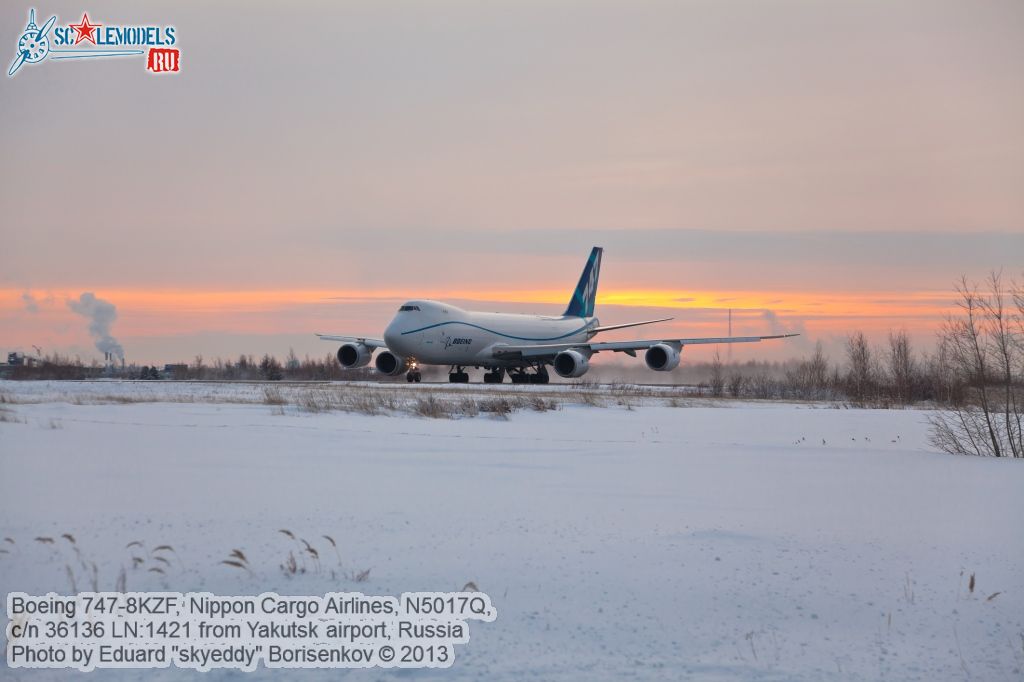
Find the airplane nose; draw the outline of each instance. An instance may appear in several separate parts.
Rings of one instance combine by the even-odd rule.
[[[400,353],[401,339],[401,334],[398,326],[397,319],[393,319],[384,331],[384,340],[388,348],[394,352]]]

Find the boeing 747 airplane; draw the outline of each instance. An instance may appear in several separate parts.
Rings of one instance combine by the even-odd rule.
[[[648,367],[655,371],[671,371],[679,365],[681,349],[687,345],[759,342],[765,340],[793,337],[798,334],[741,337],[673,338],[627,341],[593,342],[593,337],[602,332],[666,321],[670,318],[603,326],[594,315],[596,293],[603,249],[594,246],[566,310],[559,316],[532,315],[468,311],[447,303],[428,300],[411,300],[403,303],[380,339],[316,334],[321,340],[343,342],[337,353],[338,360],[345,369],[368,366],[376,349],[375,369],[388,376],[406,375],[408,382],[420,382],[422,365],[450,366],[449,382],[468,383],[467,367],[485,368],[484,383],[502,383],[507,371],[513,383],[549,383],[548,364],[562,378],[578,378],[587,373],[591,356],[602,351],[622,352],[634,357],[642,349]]]

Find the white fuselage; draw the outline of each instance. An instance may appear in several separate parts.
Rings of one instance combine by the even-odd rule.
[[[384,338],[389,350],[402,357],[426,364],[476,366],[500,366],[505,364],[495,359],[491,351],[497,345],[538,345],[560,343],[583,343],[590,339],[599,323],[597,317],[548,316],[467,311],[446,303],[426,300],[415,300],[404,303],[385,331]]]

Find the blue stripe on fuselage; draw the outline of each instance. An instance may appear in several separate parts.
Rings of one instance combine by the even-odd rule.
[[[460,321],[447,321],[412,330],[401,332],[402,336],[423,331],[438,327],[455,324],[460,324],[479,329],[496,335],[515,340],[530,341],[554,341],[578,334],[587,330],[590,326],[594,324],[593,320],[580,328],[565,334],[559,336],[547,338],[538,338],[522,337],[506,334],[496,331],[471,323]]]

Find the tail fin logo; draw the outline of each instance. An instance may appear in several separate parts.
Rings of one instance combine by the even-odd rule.
[[[600,271],[600,267],[603,248],[599,247],[594,247],[564,315],[569,316],[589,317],[594,315],[597,288]]]

